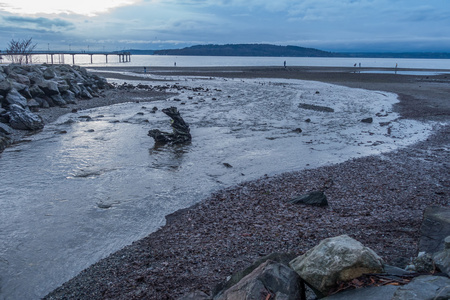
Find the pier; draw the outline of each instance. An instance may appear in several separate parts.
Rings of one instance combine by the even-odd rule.
[[[25,54],[23,53],[8,53],[2,51],[1,54],[6,56],[11,55],[20,55],[25,56],[26,62],[31,61],[30,57],[34,55],[46,55],[50,56],[50,64],[54,64],[55,61],[54,56],[58,57],[64,57],[64,55],[72,55],[72,64],[76,65],[75,64],[75,57],[79,55],[89,55],[90,57],[91,65],[93,62],[93,55],[101,55],[105,56],[105,62],[108,63],[108,56],[113,55],[117,55],[119,63],[131,62],[131,52],[127,51],[115,51],[111,52],[93,51],[33,51],[30,53]],[[64,64],[64,58],[63,61]]]

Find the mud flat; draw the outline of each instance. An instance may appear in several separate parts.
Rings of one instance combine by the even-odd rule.
[[[430,205],[449,206],[449,143],[449,100],[450,84],[447,75],[432,76],[355,73],[353,69],[293,68],[239,68],[169,69],[153,70],[171,75],[212,77],[247,78],[281,78],[315,80],[358,88],[397,93],[400,101],[394,108],[402,118],[434,122],[435,131],[426,140],[389,153],[355,159],[334,165],[253,180],[215,193],[195,206],[170,215],[166,226],[93,265],[48,295],[46,299],[130,299],[134,298],[157,299],[175,299],[189,291],[200,290],[208,293],[212,287],[234,272],[248,265],[261,256],[274,252],[287,252],[302,253],[327,237],[348,234],[379,253],[388,263],[403,267],[416,253],[420,226],[424,209]],[[295,195],[324,188],[330,204],[327,208],[292,206],[289,202]],[[133,75],[123,75],[123,71],[143,73],[137,68],[129,70],[123,69],[113,76],[132,81]]]

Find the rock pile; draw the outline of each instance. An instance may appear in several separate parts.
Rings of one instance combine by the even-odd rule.
[[[99,95],[100,90],[109,88],[110,86],[105,79],[89,73],[83,68],[78,66],[60,65],[17,65],[13,64],[5,66],[0,66],[0,152],[9,144],[11,129],[27,130],[34,131],[44,128],[43,120],[34,113],[41,108],[47,108],[55,106],[64,106],[68,104],[74,104],[79,99],[90,99]]]
[[[439,244],[439,252],[426,254],[420,253],[419,257],[432,257],[433,270],[419,271],[419,258],[417,262],[416,269],[412,272],[384,264],[383,260],[372,250],[364,246],[359,242],[346,235],[326,239],[302,255],[295,258],[290,254],[274,253],[256,262],[248,268],[233,275],[228,281],[221,284],[212,291],[212,296],[199,291],[183,296],[179,300],[195,299],[199,300],[276,299],[305,299],[347,300],[360,299],[373,300],[384,299],[389,300],[450,299],[450,281],[449,277],[450,251],[450,237],[445,238],[442,234],[432,242]],[[446,233],[442,228],[449,228],[450,222],[450,209],[433,207],[425,212],[422,235],[429,236],[429,231],[423,231],[428,225],[429,220],[441,219],[441,223],[432,222],[441,229],[441,233]],[[437,232],[436,228],[432,228],[433,232]],[[310,288],[308,294],[306,286]]]

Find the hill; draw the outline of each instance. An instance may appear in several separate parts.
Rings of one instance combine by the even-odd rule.
[[[281,46],[266,44],[237,44],[215,45],[209,44],[211,45],[197,45],[181,49],[159,50],[154,51],[154,55],[181,55],[204,56],[261,56],[268,57],[266,56],[279,57],[327,57],[338,56],[334,53],[328,52],[312,48],[307,48],[295,46]]]

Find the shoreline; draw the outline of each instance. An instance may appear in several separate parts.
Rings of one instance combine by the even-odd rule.
[[[93,265],[48,295],[47,299],[95,299],[110,298],[119,299],[132,298],[173,299],[193,290],[208,291],[216,284],[261,256],[276,251],[302,253],[324,238],[346,233],[378,252],[389,262],[401,266],[408,257],[415,256],[421,215],[426,206],[433,204],[449,205],[448,165],[443,162],[449,161],[449,102],[446,98],[449,93],[450,79],[443,75],[431,76],[349,73],[350,69],[324,72],[322,67],[306,71],[301,68],[251,68],[226,68],[228,72],[222,72],[217,68],[201,68],[202,76],[244,78],[277,78],[314,80],[353,87],[398,93],[400,102],[393,108],[404,118],[430,121],[445,122],[427,140],[390,153],[350,160],[340,164],[263,178],[240,184],[215,193],[194,206],[168,216],[166,225],[157,231]],[[332,182],[327,191],[331,206],[327,208],[294,207],[285,202],[294,195],[323,187]],[[86,108],[132,101],[133,96],[125,92],[109,91],[100,99],[87,100]],[[48,123],[74,108],[70,107],[44,114]],[[176,68],[176,76],[192,75],[192,68]],[[129,80],[121,75],[116,73],[116,78]],[[143,72],[136,68],[132,68],[131,72]],[[162,94],[148,96],[166,97]],[[436,197],[427,198],[431,194]]]

